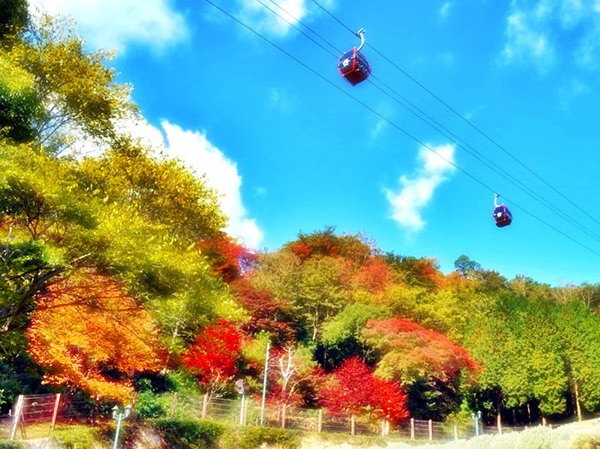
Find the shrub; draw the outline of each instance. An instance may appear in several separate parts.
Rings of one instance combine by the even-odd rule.
[[[300,448],[300,440],[297,432],[275,428],[248,426],[229,429],[226,436],[221,441],[221,445],[223,449],[254,449],[262,447],[264,445],[271,448],[282,449],[296,449]]]
[[[216,447],[217,441],[224,431],[224,427],[218,424],[207,421],[201,421],[177,419],[158,419],[153,422],[155,427],[170,448],[187,449],[206,449]]]
[[[101,429],[82,426],[71,426],[53,431],[53,438],[65,449],[89,449],[99,445],[104,440]]]
[[[0,441],[0,449],[24,449],[24,445],[21,442],[17,441]]]
[[[167,413],[165,406],[161,400],[160,396],[155,394],[149,390],[139,393],[136,406],[136,413],[138,417],[156,419],[165,417]]]
[[[572,446],[572,449],[600,449],[600,434],[595,434],[591,435],[586,435],[582,436],[575,440]]]

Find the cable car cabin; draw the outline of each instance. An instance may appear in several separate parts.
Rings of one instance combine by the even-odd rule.
[[[371,72],[371,68],[369,63],[365,57],[355,48],[343,54],[338,61],[338,70],[343,77],[353,85],[356,85],[368,78]]]
[[[497,227],[504,227],[510,225],[512,221],[512,215],[505,205],[504,204],[496,206],[493,212],[494,219]]]

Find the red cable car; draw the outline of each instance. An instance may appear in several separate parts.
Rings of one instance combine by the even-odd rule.
[[[340,73],[345,79],[353,85],[356,85],[368,78],[371,72],[371,68],[369,63],[365,57],[360,52],[360,51],[364,45],[364,31],[362,28],[354,34],[361,38],[361,44],[358,49],[354,48],[351,50],[342,54],[338,60],[337,66]]]
[[[512,221],[512,215],[508,208],[503,204],[498,205],[497,202],[498,194],[495,194],[494,202],[495,206],[493,213],[493,216],[497,227],[504,227],[510,225]]]

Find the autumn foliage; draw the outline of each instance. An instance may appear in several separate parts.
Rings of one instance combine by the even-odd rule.
[[[203,241],[199,243],[199,248],[208,259],[212,266],[216,274],[220,275],[225,281],[229,283],[238,279],[245,273],[250,270],[252,265],[256,259],[256,255],[246,247],[235,242],[235,240],[225,234]]]
[[[363,288],[372,293],[381,293],[390,283],[392,279],[392,271],[382,258],[371,257],[359,270],[354,279],[358,286]]]
[[[288,244],[287,248],[293,253],[302,261],[312,257],[341,257],[349,260],[357,264],[363,264],[370,257],[372,250],[369,245],[360,239],[350,235],[340,236],[335,235],[332,228],[327,228],[326,230],[309,234],[300,234],[297,240]]]
[[[134,391],[131,379],[135,373],[160,370],[163,366],[164,354],[158,340],[158,331],[148,313],[117,281],[86,268],[48,287],[47,292],[38,298],[27,334],[30,355],[46,370],[43,382],[83,390],[93,397],[113,400],[121,402],[130,401]]]
[[[442,334],[427,329],[408,319],[400,318],[394,318],[380,321],[372,320],[368,321],[362,333],[365,341],[378,350],[382,357],[378,365],[378,371],[387,377],[393,378],[404,384],[408,384],[420,379],[433,379],[443,382],[447,382],[458,374],[462,369],[475,374],[480,368],[464,348],[455,344],[447,337]]]
[[[182,357],[183,364],[198,377],[199,383],[209,392],[220,390],[233,380],[238,370],[236,364],[239,358],[243,337],[239,330],[231,323],[222,319],[213,325],[206,328],[196,337],[195,341]]]
[[[295,319],[291,311],[291,307],[275,297],[270,291],[256,289],[248,280],[242,279],[235,282],[231,287],[235,297],[239,304],[243,306],[246,311],[249,315],[249,319],[242,324],[242,329],[247,333],[251,335],[255,335],[261,332],[266,332],[270,335],[272,343],[276,345],[282,345],[294,339],[296,334],[295,323]]]
[[[320,390],[321,404],[334,413],[341,413],[360,416],[366,415],[370,417],[385,418],[394,423],[409,417],[406,405],[407,397],[399,384],[393,381],[388,381],[375,376],[370,368],[356,356],[348,359],[337,369],[328,376]]]

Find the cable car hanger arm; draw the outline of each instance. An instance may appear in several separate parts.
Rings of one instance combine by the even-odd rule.
[[[361,43],[357,50],[358,51],[360,51],[363,47],[365,43],[364,35],[365,31],[364,28],[360,28],[359,30],[354,33],[355,35],[361,39]]]

